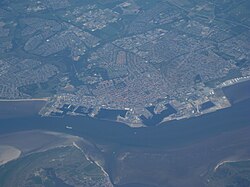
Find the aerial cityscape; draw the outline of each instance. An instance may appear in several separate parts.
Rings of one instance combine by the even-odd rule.
[[[231,105],[221,90],[225,87],[250,79],[249,60],[250,56],[249,33],[249,24],[243,13],[238,15],[244,9],[244,2],[236,8],[231,10],[238,3],[229,1],[215,3],[205,0],[183,6],[180,6],[181,2],[170,1],[159,1],[159,3],[128,0],[129,1],[99,1],[97,3],[52,0],[54,1],[30,1],[17,3],[10,3],[8,7],[1,8],[1,52],[0,95],[1,99],[23,99],[44,97],[48,98],[47,104],[39,113],[44,116],[81,115],[88,115],[96,118],[101,109],[105,109],[118,114],[115,119],[133,127],[144,126],[147,121],[156,116],[155,126],[160,122],[193,117],[225,108]],[[172,106],[174,110],[167,115],[162,114]],[[228,19],[234,16],[238,16],[234,20]],[[16,9],[17,14],[11,14]],[[22,12],[21,17],[18,12]]]
[[[79,138],[73,124],[64,122],[72,118],[94,120],[102,120],[106,123],[122,124],[132,130],[133,137],[138,135],[139,129],[164,128],[170,124],[181,123],[185,120],[194,121],[233,110],[235,105],[250,98],[250,2],[246,0],[101,0],[1,0],[0,5],[0,100],[3,104],[3,113],[0,112],[0,119],[18,112],[27,117],[26,107],[34,107],[33,112],[38,114],[41,120],[61,121],[64,131],[73,133],[65,138],[62,131],[52,135],[47,132],[36,131],[37,136],[45,137],[55,142],[51,145],[40,137],[41,144],[36,144],[27,151],[24,145],[20,145],[20,150],[25,153],[20,162],[14,161],[12,166],[18,168],[6,183],[0,181],[0,186],[35,186],[36,177],[40,176],[39,181],[43,183],[46,177],[50,180],[56,176],[59,178],[55,186],[70,187],[74,186],[135,187],[164,187],[163,183],[139,182],[129,177],[133,171],[127,168],[137,162],[137,152],[131,153],[132,147],[118,155],[116,146],[110,154],[110,145],[105,146],[91,142],[93,137]],[[223,186],[220,180],[209,173],[204,186]],[[23,181],[20,169],[27,163],[27,159],[35,160]],[[0,144],[0,166],[8,161],[1,161],[1,150],[10,150],[20,156],[18,150],[7,147],[8,143]],[[68,177],[56,157],[59,153],[63,154],[61,161],[65,162],[72,178]],[[104,161],[111,154],[116,163],[110,166]],[[167,186],[182,187],[184,183],[171,183]],[[4,142],[9,139],[19,145],[9,134],[8,138],[0,137]],[[71,168],[77,166],[77,171],[84,173],[84,177],[79,175]],[[191,150],[200,150],[202,146],[197,144]],[[159,152],[155,155],[147,157],[147,153],[141,157],[153,159]],[[54,160],[52,166],[46,163],[46,159]],[[9,182],[16,175],[21,176],[14,182]],[[7,110],[15,102],[20,103],[12,109]],[[200,187],[200,182],[188,184]],[[250,186],[250,176],[247,181],[245,187]],[[180,155],[183,149],[172,154]],[[127,186],[126,177],[132,180]],[[0,178],[5,174],[0,168]],[[86,130],[86,134],[90,136],[92,131]],[[128,165],[122,163],[131,158]],[[249,159],[247,150],[243,155]],[[128,147],[134,143],[123,143]],[[217,162],[223,159],[215,156]],[[120,170],[112,170],[116,165]],[[224,187],[235,187],[238,185],[229,185]],[[37,163],[37,158],[41,159],[41,163]],[[6,101],[13,103],[7,106]],[[22,102],[26,104],[20,109]],[[46,169],[40,167],[47,164]],[[25,133],[18,134],[21,138]],[[31,132],[25,132],[33,137]],[[81,181],[81,176],[87,180]],[[243,120],[235,123],[244,123]],[[24,138],[23,142],[30,141]],[[223,134],[222,138],[228,138]],[[249,108],[244,110],[250,112]],[[54,168],[53,172],[49,167]],[[81,149],[86,146],[86,150]]]

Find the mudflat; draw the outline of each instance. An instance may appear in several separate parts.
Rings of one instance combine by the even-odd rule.
[[[2,145],[0,145],[0,166],[12,160],[19,158],[20,154],[21,156],[21,151],[18,149],[12,146]]]

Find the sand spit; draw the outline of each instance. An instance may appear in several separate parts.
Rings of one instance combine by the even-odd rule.
[[[18,158],[19,158],[20,154],[21,156],[21,151],[18,149],[12,146],[2,145],[0,145],[0,166],[7,163],[8,162],[12,160],[14,160]]]

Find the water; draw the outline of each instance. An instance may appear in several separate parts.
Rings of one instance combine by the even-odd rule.
[[[248,81],[242,82],[235,85],[230,86],[223,88],[223,91],[231,103],[233,104],[244,100],[250,98],[250,80]]]
[[[52,118],[42,117],[35,115],[5,119],[0,119],[0,134],[25,130],[41,129],[51,131],[63,132],[66,133],[92,139],[93,140],[99,142],[115,143],[122,146],[127,146],[162,147],[177,147],[175,146],[196,142],[202,139],[213,136],[226,131],[230,131],[244,127],[250,126],[250,99],[242,101],[229,108],[205,115],[199,117],[177,121],[168,122],[158,126],[143,128],[131,128],[119,122],[106,121],[94,118],[79,116],[66,116],[62,118]],[[72,126],[72,130],[66,128],[66,126]]]
[[[169,149],[192,144],[223,133],[240,129],[245,127],[250,126],[250,98],[241,102],[236,103],[232,107],[202,116],[194,118],[177,121],[168,122],[161,125],[144,128],[131,128],[121,123],[81,116],[65,116],[61,118],[55,118],[41,117],[29,111],[37,107],[24,106],[26,107],[19,106],[20,103],[15,107],[13,101],[9,107],[7,104],[1,105],[0,103],[0,112],[5,111],[7,107],[15,108],[19,111],[19,107],[23,109],[25,116],[15,115],[11,118],[0,118],[0,134],[3,134],[13,132],[38,129],[65,133],[79,136],[87,139],[94,143],[98,143],[114,145],[120,149],[128,147],[135,147],[137,151],[145,147],[154,149],[155,148],[160,148]],[[113,172],[112,155],[107,155],[107,162],[105,168],[109,174]],[[116,187],[125,187],[132,186],[137,187],[146,186],[141,184],[126,184],[126,185]],[[74,129],[67,129],[66,126],[70,126]],[[61,186],[60,181],[58,182]]]
[[[125,117],[125,116],[127,112],[127,110],[120,110],[104,109],[100,109],[99,113],[95,116],[98,118],[102,119],[115,120],[116,120],[118,116]]]
[[[166,105],[167,109],[164,110],[158,114],[155,114],[152,107],[148,107],[149,111],[154,115],[151,118],[147,119],[146,117],[142,116],[141,117],[142,122],[147,126],[153,126],[157,125],[163,121],[163,119],[167,117],[172,114],[177,113],[177,111],[169,104]]]
[[[201,105],[201,110],[200,108],[201,111],[204,110],[208,109],[215,106],[214,103],[211,102],[211,101],[207,101],[209,102],[206,102]]]

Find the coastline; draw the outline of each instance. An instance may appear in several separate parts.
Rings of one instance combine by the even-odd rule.
[[[50,99],[48,98],[33,98],[29,99],[0,99],[0,102],[22,102],[37,101],[47,101]]]
[[[139,146],[151,146],[155,145],[159,146],[166,145],[171,147],[173,144],[173,140],[179,140],[174,144],[185,144],[187,143],[186,139],[192,142],[198,141],[207,137],[216,135],[223,132],[230,131],[244,127],[249,126],[250,122],[249,109],[250,99],[249,99],[242,102],[235,104],[231,107],[211,113],[197,117],[186,119],[167,122],[163,125],[144,128],[132,128],[123,123],[97,119],[86,116],[65,116],[62,118],[42,117],[35,113],[32,115],[15,117],[17,118],[0,119],[1,134],[20,131],[37,129],[41,129],[49,131],[62,132],[69,134],[95,139],[100,142],[104,141],[109,142],[116,142],[120,144],[123,144]],[[65,128],[66,125],[70,126],[74,129],[70,130]],[[0,111],[4,109],[4,105],[0,106]],[[191,135],[192,139],[188,139]],[[29,107],[27,110],[31,110]]]

